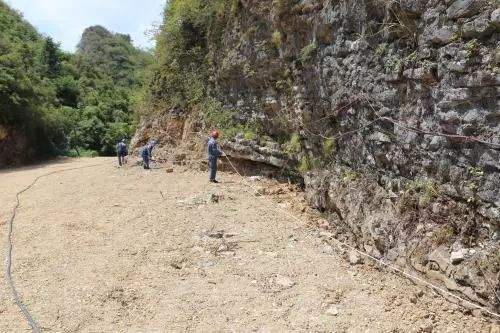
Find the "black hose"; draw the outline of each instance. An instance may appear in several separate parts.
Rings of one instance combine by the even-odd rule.
[[[6,252],[5,271],[6,280],[16,304],[18,306],[31,328],[32,332],[37,333],[41,333],[40,327],[22,300],[16,288],[12,278],[11,265],[12,267],[12,254],[13,250],[12,241],[12,236],[14,223],[20,203],[20,196],[32,188],[40,179],[59,173],[94,167],[104,165],[109,163],[102,163],[93,165],[81,167],[67,169],[54,171],[37,177],[32,183],[16,194],[16,202],[10,219],[8,223],[7,242]]]

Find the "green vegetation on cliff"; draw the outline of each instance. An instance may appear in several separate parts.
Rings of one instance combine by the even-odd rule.
[[[211,73],[214,68],[214,56],[213,47],[220,43],[225,26],[238,13],[239,1],[233,0],[213,0],[209,1],[195,0],[172,0],[167,3],[164,13],[164,21],[157,35],[156,63],[153,69],[151,88],[152,107],[147,110],[168,110],[177,109],[195,111],[200,115],[206,126],[213,126],[221,129],[230,136],[238,131],[249,133],[251,129],[247,126],[238,125],[234,120],[234,110],[225,108],[210,91]]]

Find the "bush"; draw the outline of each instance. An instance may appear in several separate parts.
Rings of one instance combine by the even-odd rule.
[[[302,49],[300,52],[300,56],[299,59],[303,65],[307,63],[312,57],[315,53],[317,49],[317,46],[315,42],[313,42],[303,48]]]
[[[284,151],[289,155],[291,155],[296,154],[300,152],[302,148],[302,144],[301,143],[302,139],[300,135],[297,133],[293,133],[288,143],[286,143]]]
[[[240,1],[238,0],[232,0],[231,8],[231,12],[233,16],[237,16],[237,15],[239,11]]]
[[[273,0],[272,3],[272,7],[274,12],[279,16],[283,16],[287,14],[291,11],[292,7],[300,1],[298,0]]]
[[[325,158],[327,158],[331,156],[336,150],[336,143],[335,139],[329,138],[327,139],[325,139],[323,143],[323,154]]]
[[[278,49],[280,49],[282,45],[282,35],[280,31],[276,30],[275,30],[272,35],[272,42],[274,46]]]
[[[226,130],[235,127],[234,117],[235,113],[235,110],[229,109],[224,108],[221,102],[213,98],[208,98],[202,102],[201,107],[202,112],[202,116],[204,120],[209,127],[218,128],[222,130]]]
[[[70,149],[65,155],[65,156],[73,158],[87,157],[94,158],[99,156],[99,154],[97,151],[81,149]]]
[[[102,144],[101,153],[105,155],[114,155],[116,152],[116,145],[120,140],[124,139],[128,140],[133,135],[134,129],[130,124],[122,122],[111,123],[107,124],[106,132],[103,138]]]
[[[312,168],[312,164],[309,155],[304,155],[301,159],[299,164],[298,171],[301,173],[305,173],[311,170]]]
[[[6,129],[1,125],[0,126],[0,141],[1,141],[6,138],[8,134]]]
[[[235,111],[223,107],[216,97],[210,95],[207,84],[210,80],[210,69],[213,64],[213,55],[208,48],[208,44],[218,44],[223,36],[223,29],[232,16],[236,16],[241,3],[237,0],[216,0],[212,1],[196,0],[170,0],[165,6],[163,26],[156,36],[157,45],[156,50],[157,66],[153,69],[151,87],[152,103],[160,105],[162,109],[169,109],[179,108],[187,110],[199,110],[203,122],[209,127],[217,127],[227,136],[232,136],[245,129],[243,125],[235,123],[234,116]],[[247,68],[247,76],[253,76],[251,68]]]

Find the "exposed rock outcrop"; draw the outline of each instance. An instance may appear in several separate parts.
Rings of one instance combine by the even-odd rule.
[[[319,210],[332,213],[332,228],[371,255],[421,272],[478,303],[498,308],[499,304],[494,289],[499,290],[500,259],[499,255],[500,209],[500,118],[498,92],[500,81],[499,14],[494,2],[477,0],[442,1],[438,0],[371,1],[365,2],[355,0],[295,1],[279,0],[271,1],[241,0],[235,18],[228,21],[220,45],[210,45],[210,57],[214,59],[211,77],[212,92],[227,109],[236,110],[237,119],[243,124],[259,122],[263,131],[261,140],[234,139],[225,146],[238,158],[271,165],[278,168],[297,169],[303,173],[308,202]],[[182,119],[191,119],[188,111]],[[489,143],[478,143],[473,137]]]

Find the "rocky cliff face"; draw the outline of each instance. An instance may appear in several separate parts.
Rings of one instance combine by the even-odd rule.
[[[227,22],[220,43],[208,46],[211,60],[210,92],[229,110],[233,110],[236,121],[242,124],[257,124],[258,139],[253,133],[238,135],[225,146],[237,158],[271,165],[279,169],[298,170],[303,177],[308,200],[319,211],[331,213],[331,228],[372,255],[421,272],[478,303],[498,308],[499,273],[500,189],[500,114],[498,95],[500,80],[500,54],[499,50],[500,12],[498,1],[478,0],[375,0],[275,1],[241,0],[237,4],[235,17]],[[177,143],[190,138],[186,131],[194,130],[190,111],[166,111],[165,126],[157,126],[153,133],[160,136],[165,127],[177,129],[168,138],[178,137]],[[147,131],[140,131],[138,137],[144,136]]]

